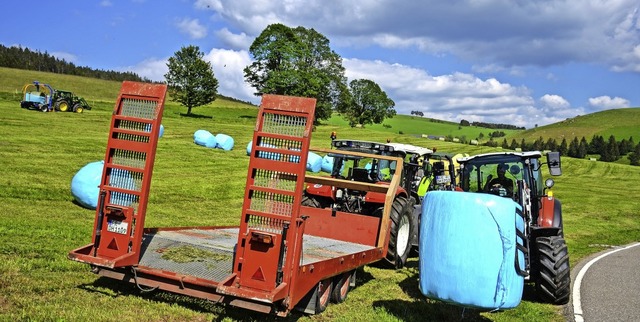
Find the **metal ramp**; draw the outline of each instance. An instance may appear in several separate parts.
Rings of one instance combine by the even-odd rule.
[[[299,265],[301,251],[294,247],[301,247],[304,218],[300,218],[300,207],[303,194],[307,159],[315,110],[315,99],[274,95],[263,95],[262,101],[253,137],[245,194],[237,244],[237,251],[233,267],[233,274],[218,289],[222,294],[257,297],[273,301],[286,294],[287,281],[291,278],[291,271],[283,268]]]
[[[110,268],[128,266],[138,264],[151,179],[167,87],[163,84],[153,84],[124,81],[114,108],[104,162],[104,167],[99,188],[99,195],[94,224],[93,243],[82,248],[72,251],[69,255],[70,259]]]

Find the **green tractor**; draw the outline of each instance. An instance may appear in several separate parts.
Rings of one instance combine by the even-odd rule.
[[[90,111],[91,107],[84,98],[77,96],[70,91],[60,90],[55,90],[53,98],[53,104],[56,111],[66,112],[67,111],[72,111],[78,113],[82,113],[85,109]]]
[[[78,96],[69,91],[53,89],[50,85],[34,81],[33,84],[28,84],[23,87],[23,99],[21,102],[21,107],[23,108],[39,110],[45,112],[56,111],[60,111],[64,112],[69,111],[81,113],[85,110],[90,110],[91,107],[84,98]]]

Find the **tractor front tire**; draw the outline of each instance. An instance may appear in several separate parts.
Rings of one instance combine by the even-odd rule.
[[[79,104],[75,104],[73,108],[73,111],[77,113],[82,113],[84,109],[82,105],[82,104],[77,103]]]
[[[535,250],[533,266],[534,272],[536,292],[539,297],[545,302],[557,305],[567,304],[570,296],[570,271],[568,250],[564,238],[560,236],[551,236],[549,237],[539,237],[535,239]]]
[[[391,222],[388,249],[385,259],[387,266],[397,269],[404,267],[412,247],[411,240],[414,219],[413,214],[413,203],[409,201],[404,197],[396,197],[392,206],[390,217]]]

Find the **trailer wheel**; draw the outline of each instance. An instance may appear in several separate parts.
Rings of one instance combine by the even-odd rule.
[[[84,109],[83,108],[82,104],[78,103],[74,105],[73,110],[74,112],[78,113],[82,113]]]
[[[391,222],[389,244],[387,254],[385,259],[388,265],[397,269],[404,267],[411,250],[411,239],[413,226],[413,205],[409,203],[405,197],[396,197],[392,206],[390,217]]]
[[[331,278],[320,281],[316,287],[316,293],[315,314],[318,314],[324,312],[329,304],[332,292],[332,282]]]
[[[49,111],[48,104],[43,104],[39,106],[40,111],[44,112],[48,112]]]
[[[63,112],[64,112],[68,111],[69,107],[69,105],[67,101],[65,100],[60,100],[56,102],[55,106],[56,110]]]
[[[564,239],[560,236],[551,236],[549,237],[539,237],[535,239],[535,247],[534,260],[532,263],[532,268],[535,279],[536,292],[543,301],[552,304],[559,305],[568,303],[570,294],[570,276],[569,257],[567,247]]]
[[[334,284],[332,293],[331,295],[333,302],[337,303],[341,303],[345,301],[350,290],[352,279],[356,271],[354,270],[335,277],[333,284]]]

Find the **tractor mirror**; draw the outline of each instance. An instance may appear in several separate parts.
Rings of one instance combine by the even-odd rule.
[[[547,153],[547,162],[550,174],[553,176],[558,176],[562,174],[561,167],[560,153],[558,152],[551,152]]]

